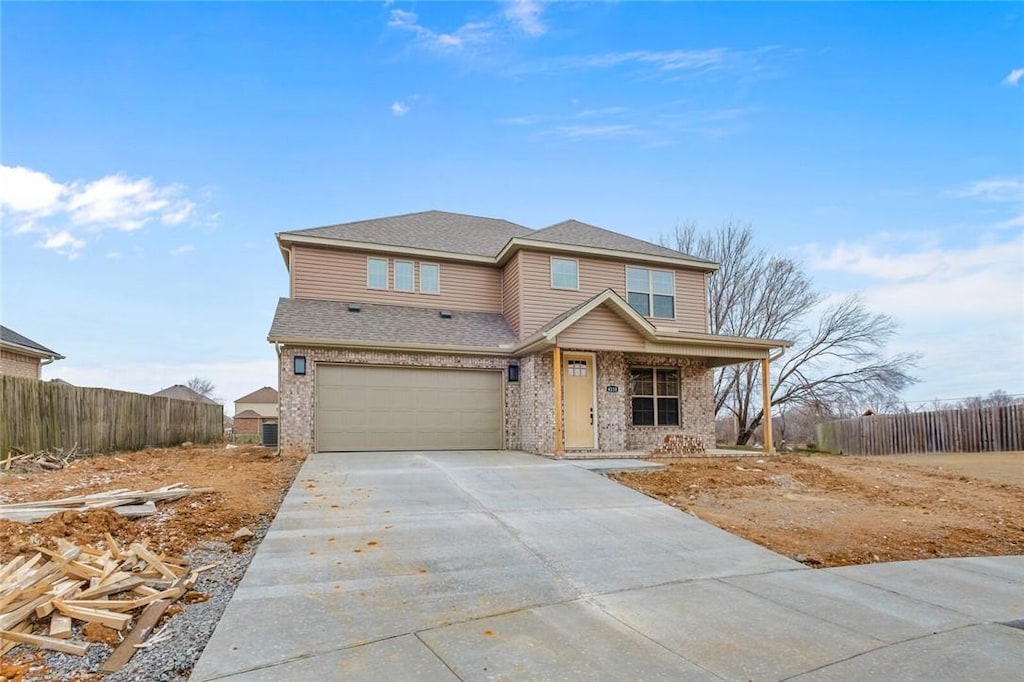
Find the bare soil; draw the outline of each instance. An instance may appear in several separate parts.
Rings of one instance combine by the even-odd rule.
[[[880,458],[784,455],[760,457],[659,459],[670,468],[659,472],[630,472],[613,476],[619,482],[768,548],[811,566],[822,567],[927,558],[1024,554],[1024,453],[901,456]]]
[[[194,495],[172,502],[157,504],[157,515],[131,520],[109,510],[58,513],[39,523],[23,524],[0,520],[0,563],[37,546],[53,547],[57,538],[66,538],[80,545],[100,546],[107,531],[124,544],[148,537],[150,547],[160,552],[178,555],[193,549],[204,541],[232,542],[232,535],[242,527],[271,519],[302,462],[301,458],[278,456],[273,450],[257,446],[227,447],[220,445],[149,449],[135,452],[96,456],[74,461],[64,469],[33,474],[0,474],[0,504],[44,500],[122,488],[146,490],[180,482],[192,487],[213,487],[215,492]]]

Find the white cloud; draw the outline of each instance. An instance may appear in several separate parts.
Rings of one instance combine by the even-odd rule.
[[[180,256],[189,253],[193,251],[195,247],[191,244],[184,244],[177,247],[173,248],[169,251],[170,255],[175,256]]]
[[[74,224],[128,231],[137,230],[156,218],[165,224],[179,224],[191,215],[195,207],[190,200],[180,198],[181,187],[176,185],[158,187],[148,178],[133,180],[117,173],[86,184],[76,183],[71,187],[71,195],[65,208]]]
[[[642,135],[643,131],[635,126],[628,124],[609,124],[607,125],[574,125],[562,126],[555,129],[554,133],[570,138],[604,138]]]
[[[108,230],[129,232],[138,230],[153,222],[171,226],[186,223],[195,217],[196,203],[184,196],[184,188],[176,184],[159,186],[150,178],[133,179],[121,174],[108,175],[93,181],[57,182],[45,173],[26,168],[0,165],[0,210],[12,234],[41,233],[46,237],[38,246],[59,251],[69,249],[72,254],[85,247],[88,236]]]
[[[873,307],[901,318],[932,318],[940,316],[946,319],[994,315],[1018,319],[1024,336],[1024,310],[1020,292],[1024,291],[1024,234],[1000,241],[991,239],[960,247],[947,247],[934,243],[912,250],[887,250],[882,243],[837,244],[826,252],[813,246],[808,253],[811,268],[863,277],[866,285],[865,297]]]
[[[118,259],[122,258],[122,253],[118,251],[111,251],[106,254],[104,258],[111,259]]]
[[[1017,87],[1024,77],[1024,68],[1015,68],[1006,76],[1002,82],[1005,85],[1013,87]]]
[[[406,115],[410,110],[410,106],[400,101],[396,101],[392,103],[390,108],[393,115],[399,117]]]
[[[880,237],[857,243],[840,243],[827,248],[813,247],[808,251],[808,263],[818,272],[816,279],[828,289],[828,282],[838,274],[840,286],[831,287],[835,298],[859,290],[869,310],[892,315],[900,325],[898,335],[890,346],[890,352],[922,352],[923,357],[918,375],[923,381],[904,396],[908,401],[981,394],[1000,388],[1019,392],[1024,371],[1024,259],[1024,233],[1009,237],[999,233],[959,246],[943,245],[935,234],[918,247],[912,240],[896,241]]]
[[[483,44],[489,42],[494,35],[494,25],[489,22],[467,22],[450,33],[437,32],[420,24],[418,16],[415,12],[401,9],[392,9],[389,16],[388,27],[410,33],[415,36],[418,43],[426,49],[437,52],[448,52],[459,51],[469,47]]]
[[[548,31],[541,17],[544,10],[542,3],[533,0],[513,0],[505,5],[503,17],[524,33],[532,37],[539,37]]]
[[[959,197],[973,198],[990,201],[1024,201],[1024,180],[1013,178],[997,178],[973,182],[955,192]]]
[[[661,51],[639,50],[598,54],[576,57],[566,57],[558,60],[557,64],[565,68],[610,68],[630,63],[650,65],[661,71],[702,70],[723,66],[734,53],[724,48],[713,48],[702,50],[678,50]]]
[[[0,213],[10,212],[46,216],[58,210],[62,196],[67,192],[67,188],[43,173],[19,166],[15,167],[0,165]]]

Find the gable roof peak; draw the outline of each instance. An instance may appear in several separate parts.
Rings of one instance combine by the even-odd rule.
[[[692,264],[706,264],[711,270],[718,266],[712,262],[679,251],[574,219],[568,219],[536,231],[521,238],[525,240],[629,252],[679,260],[688,261]]]

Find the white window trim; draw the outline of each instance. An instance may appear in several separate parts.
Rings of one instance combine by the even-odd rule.
[[[627,265],[624,270],[626,286],[626,299],[628,303],[630,293],[645,294],[648,296],[648,307],[650,314],[645,316],[654,319],[668,319],[672,320],[676,319],[677,287],[675,272],[671,270],[638,266],[631,266]],[[654,315],[654,301],[653,272],[664,272],[669,274],[672,278],[672,287],[673,313],[671,317],[663,317]],[[640,291],[633,291],[629,289],[629,278],[628,269],[641,270],[645,270],[648,274],[648,291],[644,292]]]
[[[366,280],[366,285],[368,289],[377,290],[388,290],[388,285],[389,277],[388,273],[389,269],[389,261],[387,258],[371,257],[367,257]],[[374,261],[383,262],[385,267],[385,285],[382,287],[372,285],[370,278],[370,263]]]
[[[441,295],[441,267],[439,263],[427,262],[417,262],[417,269],[419,270],[418,285],[418,292],[427,295]],[[435,267],[437,272],[437,291],[424,291],[422,288],[422,267],[425,265]]]
[[[630,378],[630,388],[628,398],[630,402],[630,412],[629,427],[634,428],[657,428],[682,426],[682,372],[679,367],[665,366],[628,365],[627,371],[631,373],[635,369],[652,369],[653,394],[636,394],[632,392],[631,374]],[[634,397],[645,398],[652,398],[654,402],[653,407],[653,412],[655,424],[651,425],[637,425],[633,423],[632,406],[632,401]],[[677,394],[673,395],[658,395],[657,390],[657,373],[659,371],[675,370],[677,374]],[[675,398],[677,402],[677,424],[658,424],[658,400]]]
[[[552,289],[578,291],[580,283],[580,270],[579,259],[560,256],[549,256],[549,284]],[[572,287],[557,286],[554,281],[554,260],[574,262],[576,265],[576,286]]]
[[[413,261],[399,259],[395,259],[394,264],[393,287],[394,291],[405,293],[415,293],[417,289],[416,284],[416,263]],[[399,288],[397,274],[399,264],[407,264],[410,266],[412,277],[411,287],[407,289],[405,288]]]

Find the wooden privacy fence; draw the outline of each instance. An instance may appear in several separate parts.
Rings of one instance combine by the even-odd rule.
[[[922,412],[873,415],[822,423],[816,426],[818,448],[832,453],[877,455],[911,453],[1008,451],[1024,449],[1024,404],[1006,406]]]
[[[0,461],[14,448],[27,452],[77,447],[92,452],[104,452],[139,449],[149,446],[169,446],[188,441],[202,444],[215,441],[223,437],[223,407],[218,404],[194,402],[100,388],[87,388],[10,376],[0,376]]]

